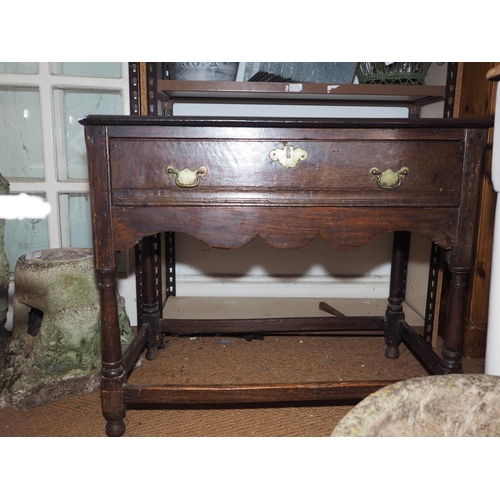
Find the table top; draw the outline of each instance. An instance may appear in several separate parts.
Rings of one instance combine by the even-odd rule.
[[[200,126],[223,127],[269,127],[292,128],[396,128],[488,128],[493,127],[493,121],[486,119],[427,118],[407,118],[397,119],[389,118],[385,119],[375,118],[294,118],[226,117],[174,116],[140,116],[118,115],[89,115],[78,120],[83,125],[118,126]]]

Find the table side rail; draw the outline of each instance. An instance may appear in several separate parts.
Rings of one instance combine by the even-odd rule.
[[[380,380],[374,381],[317,382],[282,384],[209,385],[145,385],[125,384],[123,388],[124,402],[127,406],[140,405],[149,405],[224,404],[288,402],[311,401],[360,400],[378,390],[393,384],[399,380],[384,381]]]
[[[351,316],[338,318],[324,317],[294,318],[258,318],[250,320],[244,319],[224,319],[220,320],[208,319],[179,319],[165,318],[160,321],[161,331],[171,334],[196,335],[207,334],[245,334],[261,332],[270,334],[289,333],[301,333],[322,334],[334,331],[344,331],[351,330],[360,331],[383,330],[385,325],[385,316]]]

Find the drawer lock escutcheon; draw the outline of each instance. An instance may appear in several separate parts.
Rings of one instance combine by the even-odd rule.
[[[286,145],[283,149],[277,148],[273,150],[269,153],[270,158],[274,161],[278,161],[283,167],[291,169],[296,167],[299,161],[307,159],[308,155],[307,151],[301,148],[295,148],[292,146]]]
[[[166,166],[166,172],[169,178],[175,178],[175,182],[179,187],[186,188],[196,187],[199,183],[200,179],[204,178],[208,171],[207,167],[201,165],[197,170],[193,171],[187,168],[179,171],[172,166]]]
[[[380,188],[385,189],[394,189],[398,188],[401,184],[403,180],[409,173],[409,168],[404,167],[395,173],[392,169],[388,169],[383,172],[377,168],[370,169],[370,173],[373,177],[377,179],[377,183]]]

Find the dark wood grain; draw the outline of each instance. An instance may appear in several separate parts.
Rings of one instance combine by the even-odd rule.
[[[136,362],[143,350],[147,340],[148,340],[149,328],[149,324],[143,324],[137,333],[137,334],[131,343],[124,352],[122,364],[123,364],[124,371],[128,374],[134,366]]]
[[[431,374],[438,375],[444,374],[445,372],[441,366],[441,360],[439,356],[429,349],[429,343],[425,341],[423,337],[415,332],[405,321],[400,321],[402,336],[404,341],[409,347],[420,359],[424,360],[425,365]]]
[[[172,319],[166,318],[161,320],[161,330],[170,334],[184,334],[197,335],[201,334],[254,333],[271,333],[275,334],[291,332],[299,333],[307,332],[317,334],[328,332],[352,330],[360,331],[377,330],[383,330],[385,322],[384,316],[345,316],[341,318],[320,317],[316,318],[267,318],[248,320],[243,319],[213,320],[191,319]]]
[[[468,277],[477,225],[477,210],[486,140],[491,121],[444,119],[393,120],[367,119],[296,119],[90,116],[81,121],[85,126],[89,159],[94,249],[98,282],[101,292],[102,370],[102,398],[107,434],[115,437],[124,433],[125,404],[202,404],[291,401],[362,398],[392,381],[372,381],[222,386],[131,386],[126,383],[127,375],[144,344],[148,348],[147,359],[155,359],[164,333],[228,334],[277,333],[325,333],[378,329],[385,334],[389,357],[397,357],[397,344],[402,340],[408,344],[430,373],[460,372],[463,337],[463,312],[466,306]],[[366,316],[240,320],[174,320],[160,317],[152,236],[162,232],[184,232],[213,247],[240,248],[258,236],[277,249],[297,249],[307,244],[319,234],[332,247],[351,250],[367,244],[389,232],[395,233],[389,302],[385,317]],[[411,232],[419,233],[446,250],[452,278],[442,357],[438,357],[427,342],[405,323],[402,303],[404,292],[404,237]],[[141,274],[144,286],[141,334],[122,358],[119,336],[116,291],[116,252],[130,248],[142,240]],[[201,181],[189,186],[179,185],[165,169],[171,164],[176,170],[205,168]],[[290,147],[306,150],[308,154],[290,168],[277,162],[269,152]],[[399,186],[382,190],[371,169],[382,171],[408,169]]]
[[[328,204],[335,200],[335,191],[339,190],[344,197],[347,192],[350,199],[361,198],[372,204],[384,196],[390,196],[394,205],[398,202],[400,194],[416,193],[429,196],[429,201],[449,205],[457,205],[462,172],[463,143],[451,141],[378,141],[375,149],[372,141],[350,140],[317,142],[306,138],[287,141],[287,145],[306,150],[309,156],[294,168],[285,168],[270,158],[270,151],[284,147],[284,141],[267,140],[248,133],[249,138],[236,141],[224,140],[217,141],[193,138],[184,141],[150,140],[111,141],[111,158],[113,201],[122,205],[138,197],[139,202],[158,204],[163,197],[163,203],[174,204],[177,198],[179,204],[204,204],[207,200],[234,203],[249,201],[256,203],[260,194],[263,203],[308,203]],[[208,172],[198,187],[187,191],[177,186],[165,171],[168,165],[195,170],[202,165],[207,167]],[[370,172],[373,167],[397,170],[406,166],[410,172],[398,190],[388,193],[380,190]],[[447,169],[441,168],[446,158]],[[416,199],[407,196],[405,202]],[[143,173],[137,177],[138,169]],[[356,155],[356,162],[351,161]]]
[[[407,129],[437,130],[479,128],[490,128],[494,123],[490,120],[477,119],[433,118],[404,119],[390,118],[385,119],[375,118],[282,118],[268,117],[264,118],[244,117],[214,117],[180,116],[169,117],[157,116],[98,115],[89,115],[78,120],[83,125],[93,125],[115,127],[125,126],[129,127],[136,126],[145,127],[144,137],[148,135],[148,128],[157,127],[169,128],[174,126],[193,127],[255,127],[266,128],[273,127],[286,128],[339,129],[363,129],[367,130],[386,129],[402,130]],[[130,130],[119,134],[139,137],[143,136]],[[110,130],[110,136],[117,136],[117,131]]]
[[[364,398],[373,392],[396,382],[394,379],[390,381],[319,382],[295,384],[263,384],[229,385],[140,385],[125,384],[124,389],[124,397],[127,404],[149,405],[202,404],[260,403],[281,402],[312,401],[359,400]]]
[[[240,248],[258,236],[275,248],[294,249],[303,247],[319,234],[331,247],[346,250],[359,248],[394,230],[415,232],[427,237],[443,248],[451,248],[456,242],[458,208],[427,207],[419,209],[417,218],[414,207],[268,207],[239,206],[232,208],[226,206],[184,207],[162,207],[117,207],[113,208],[114,220],[114,244],[116,249],[126,249],[138,242],[142,237],[162,230],[186,233],[211,246],[221,248]]]

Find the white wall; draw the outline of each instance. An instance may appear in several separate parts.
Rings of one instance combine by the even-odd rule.
[[[186,235],[176,234],[177,294],[181,296],[190,295],[194,296],[301,297],[341,297],[386,298],[388,293],[388,278],[390,271],[390,252],[392,245],[392,237],[387,235],[369,245],[353,251],[344,251],[333,249],[318,236],[309,244],[298,250],[281,250],[271,247],[258,237],[240,250],[223,250],[211,248]]]

